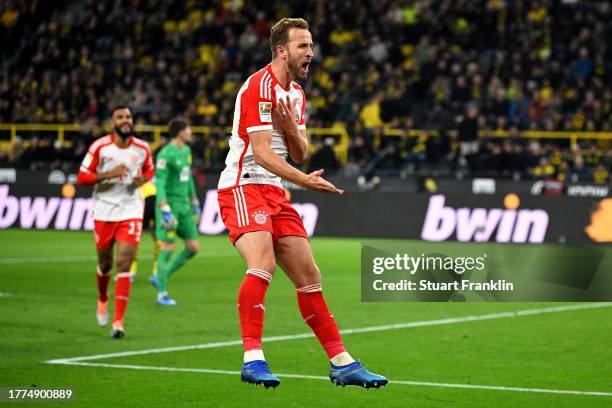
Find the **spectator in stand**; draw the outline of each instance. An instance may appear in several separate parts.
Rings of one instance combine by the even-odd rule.
[[[309,160],[308,173],[321,169],[324,169],[327,175],[332,175],[339,169],[340,165],[333,148],[335,142],[332,137],[327,137],[322,142],[319,140],[315,141],[315,151]]]
[[[271,21],[280,13],[309,16],[317,36],[313,76],[302,84],[310,102],[308,114],[311,127],[345,126],[351,137],[364,136],[367,147],[374,149],[373,137],[383,126],[412,117],[416,127],[443,130],[456,128],[452,119],[475,103],[478,107],[476,130],[492,131],[516,128],[516,132],[527,130],[592,131],[612,131],[612,54],[608,39],[612,37],[612,7],[606,2],[460,0],[422,1],[404,6],[395,2],[308,2],[288,5],[276,0],[264,3],[162,0],[154,2],[97,2],[90,0],[46,2],[9,1],[0,3],[0,122],[7,123],[65,122],[102,124],[110,115],[110,101],[120,101],[143,107],[134,113],[136,123],[161,124],[176,116],[184,116],[195,125],[229,126],[232,122],[233,100],[248,72],[268,61],[266,41]],[[66,154],[42,141],[45,135],[39,135],[34,154],[43,146],[48,154]],[[590,172],[599,165],[585,152],[586,168]],[[38,160],[36,167],[52,165],[60,160]],[[223,167],[222,159],[212,159],[209,168]],[[461,144],[466,145],[466,129],[459,128]],[[602,163],[610,170],[608,159]],[[427,153],[428,163],[434,155]]]

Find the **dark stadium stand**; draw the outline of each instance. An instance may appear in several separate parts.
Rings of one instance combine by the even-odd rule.
[[[612,159],[609,133],[597,133],[597,140],[575,135],[579,132],[611,132],[612,123],[612,51],[605,40],[612,37],[612,8],[608,2],[579,2],[563,0],[521,1],[486,0],[472,1],[418,1],[314,2],[284,1],[286,8],[278,8],[279,2],[167,1],[97,2],[91,0],[47,2],[5,1],[0,7],[0,123],[81,123],[86,131],[71,144],[54,143],[47,132],[20,133],[0,156],[1,164],[18,167],[51,168],[80,160],[91,138],[99,136],[113,104],[130,103],[139,124],[163,124],[176,114],[188,117],[194,125],[224,127],[231,126],[234,96],[245,77],[271,58],[267,38],[270,24],[283,14],[302,16],[309,20],[316,45],[312,75],[304,85],[308,99],[309,128],[343,127],[349,133],[348,164],[341,168],[347,175],[382,176],[462,172],[523,179],[551,177],[561,180],[609,182]],[[203,171],[218,171],[223,165],[225,132],[213,132],[195,144],[196,165]],[[542,139],[536,132],[573,132],[572,141],[579,141],[579,147],[571,146],[566,134]],[[334,158],[323,152],[316,155],[318,166],[335,169]],[[314,149],[329,150],[330,141],[320,141]]]

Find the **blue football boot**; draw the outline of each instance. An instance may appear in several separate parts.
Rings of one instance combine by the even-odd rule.
[[[177,302],[168,295],[166,293],[165,295],[158,297],[157,301],[155,302],[159,305],[166,306],[176,306]]]
[[[332,383],[336,384],[338,386],[354,385],[366,388],[378,388],[387,384],[388,382],[387,378],[370,372],[365,368],[361,362],[357,361],[343,366],[335,366],[330,363],[330,370],[329,377]]]
[[[274,388],[280,384],[280,380],[270,372],[267,362],[263,360],[256,360],[244,363],[241,373],[241,381],[257,385],[262,385],[266,388],[272,387]]]

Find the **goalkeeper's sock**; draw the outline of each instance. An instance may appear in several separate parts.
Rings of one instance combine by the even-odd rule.
[[[334,318],[327,305],[322,294],[322,285],[319,283],[296,289],[299,309],[304,320],[310,327],[318,339],[330,359],[331,359],[346,351]]]
[[[139,245],[136,249],[136,251],[133,262],[132,263],[130,266],[130,273],[134,276],[136,276],[138,271],[138,258],[140,250],[140,249]]]
[[[135,258],[130,267],[130,272],[132,275],[136,275],[138,270],[138,262]]]
[[[264,305],[266,292],[272,277],[272,273],[257,269],[248,269],[240,287],[238,295],[238,311],[242,335],[243,345],[245,353],[254,350],[262,350],[261,343],[265,309]],[[245,354],[245,359],[253,356],[247,356]]]
[[[158,260],[160,255],[161,247],[161,241],[159,240],[155,240],[154,242],[152,268],[152,273],[153,275],[157,275],[158,269]]]
[[[117,274],[116,278],[115,289],[115,308],[113,320],[113,326],[118,325],[123,325],[124,315],[128,302],[130,293],[131,285],[130,272],[122,272]]]
[[[158,266],[157,283],[158,293],[167,291],[168,271],[169,266],[172,255],[172,251],[162,250],[161,249],[160,254],[158,261]]]
[[[99,267],[97,267],[96,277],[99,296],[98,299],[102,302],[108,302],[108,289],[109,283],[111,276],[110,272],[103,275]]]
[[[190,259],[196,254],[187,248],[183,248],[171,261],[168,267],[168,278],[171,276]]]

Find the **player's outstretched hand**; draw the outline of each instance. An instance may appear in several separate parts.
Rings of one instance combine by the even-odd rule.
[[[325,171],[322,169],[311,172],[311,173],[307,175],[306,181],[303,186],[308,189],[321,192],[325,192],[334,193],[342,195],[344,192],[344,190],[339,189],[331,183],[323,178],[322,175]]]
[[[124,164],[120,164],[107,173],[109,178],[120,177],[126,176],[127,174],[127,166]]]
[[[279,127],[286,133],[293,133],[297,132],[297,120],[294,114],[297,99],[292,103],[287,95],[286,100],[280,99],[277,101],[276,106],[272,113],[274,120]]]

